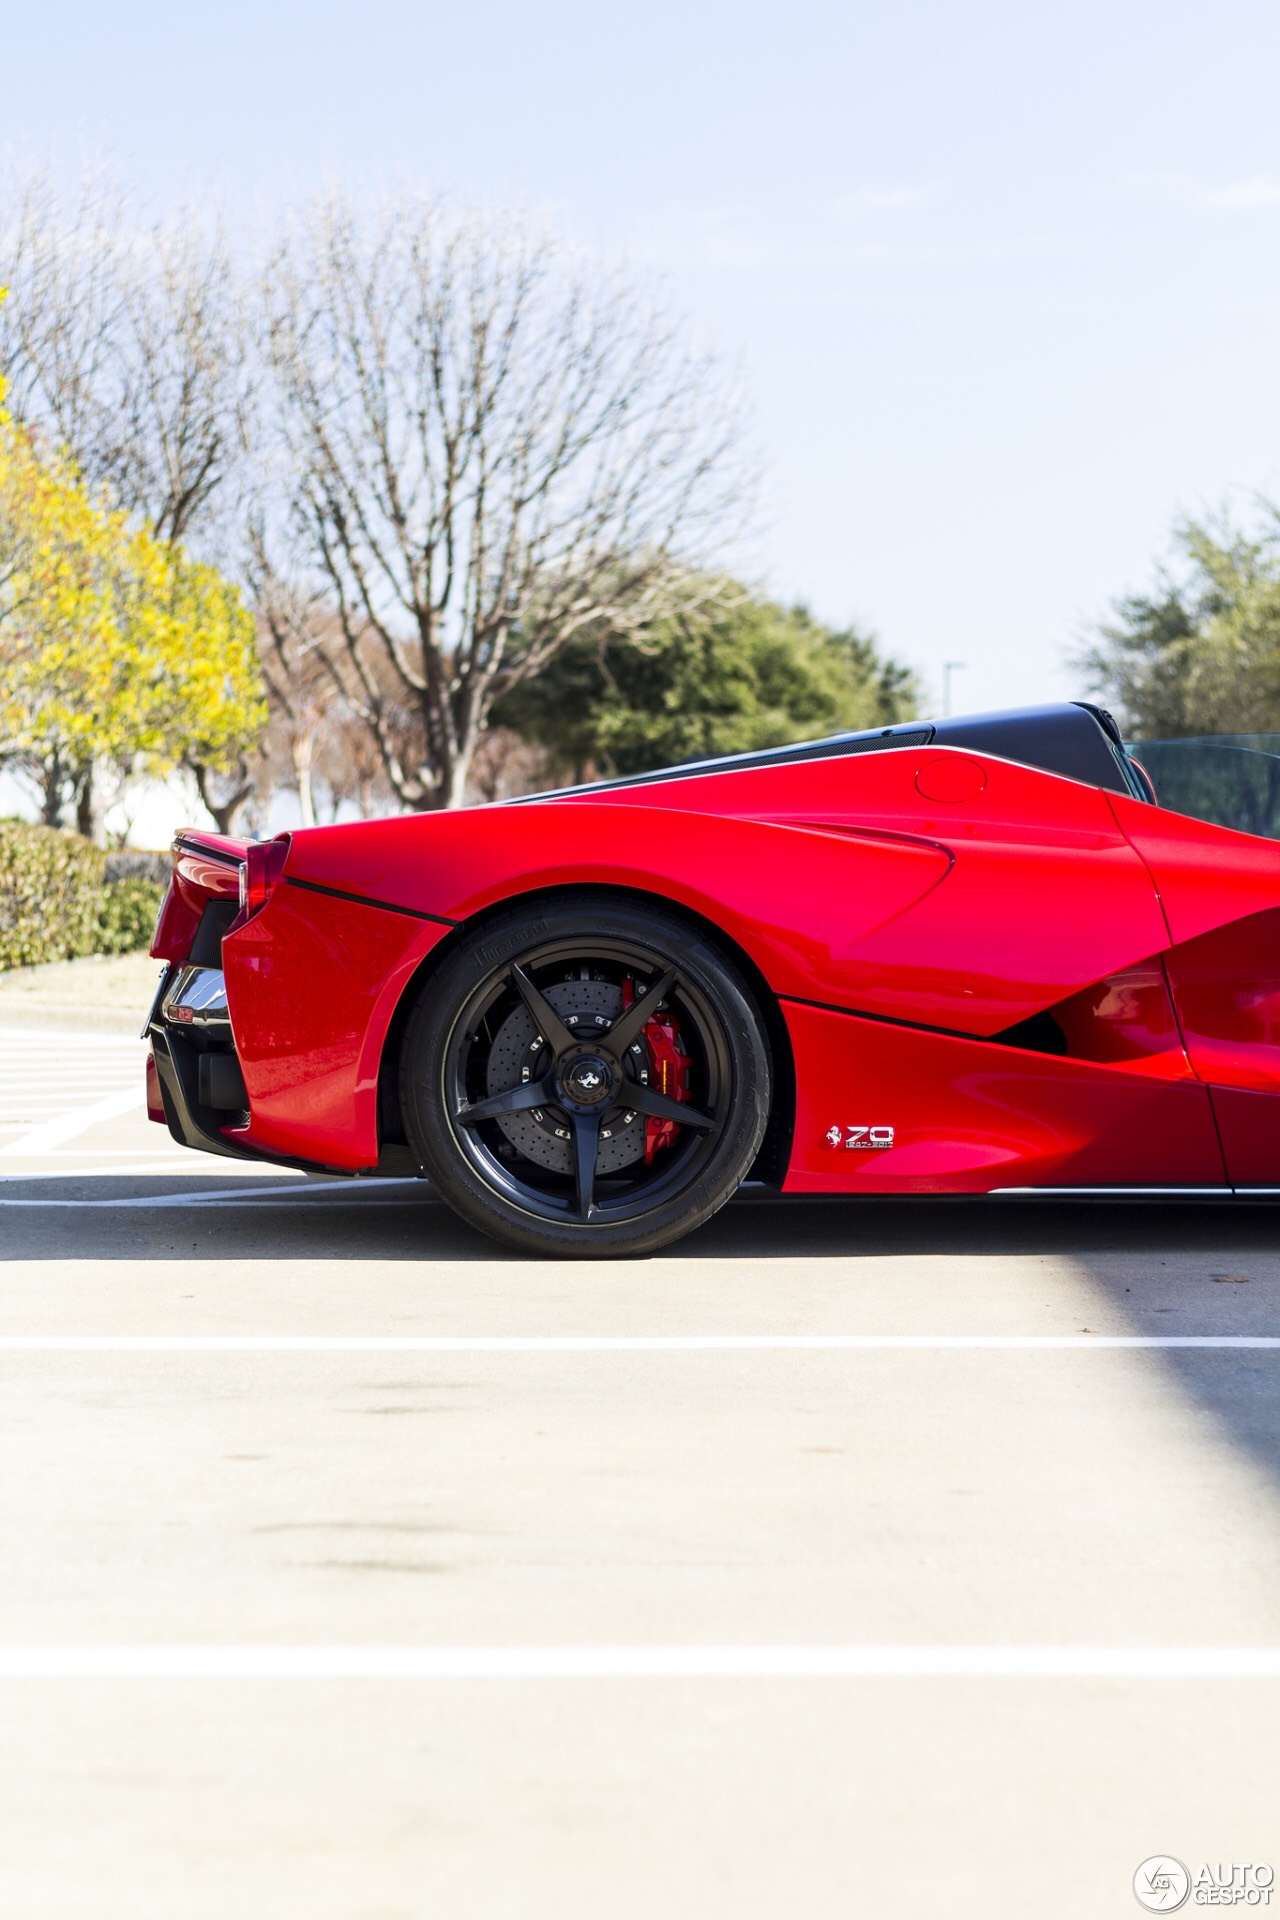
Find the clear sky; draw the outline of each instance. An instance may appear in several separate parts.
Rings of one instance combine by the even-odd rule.
[[[1047,5],[899,0],[879,5],[651,0],[646,7],[317,1],[190,8],[6,1],[0,12],[1,138],[23,155],[109,155],[162,206],[211,189],[236,216],[338,181],[354,186],[409,175],[474,202],[520,201],[546,213],[577,238],[660,272],[702,329],[746,366],[768,478],[767,510],[751,563],[779,594],[804,596],[824,618],[862,621],[922,670],[936,703],[945,658],[965,661],[954,704],[974,708],[1073,692],[1062,652],[1115,593],[1146,583],[1176,514],[1280,489],[1280,6],[1239,1]]]

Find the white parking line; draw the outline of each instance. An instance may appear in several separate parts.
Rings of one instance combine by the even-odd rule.
[[[136,1039],[121,1035],[90,1035],[68,1031],[0,1028],[0,1161],[28,1160],[56,1152],[96,1126],[104,1126],[143,1104],[142,1052]]]
[[[145,1088],[140,1074],[132,1087],[112,1093],[87,1106],[82,1106],[32,1128],[25,1134],[0,1148],[0,1156],[7,1157],[42,1155],[98,1125],[117,1118],[143,1104]]]
[[[67,1199],[0,1196],[0,1207],[80,1209],[124,1208],[149,1210],[159,1207],[221,1206],[270,1200],[305,1200],[320,1194],[341,1191],[352,1197],[356,1193],[389,1186],[419,1188],[419,1195],[406,1196],[406,1203],[418,1204],[423,1182],[401,1177],[361,1177],[326,1181],[297,1178],[288,1185],[253,1193],[239,1188],[221,1189],[194,1195],[170,1194],[108,1198],[85,1198]],[[46,1175],[33,1173],[21,1177],[28,1179],[43,1179]],[[270,1167],[269,1172],[279,1176],[281,1169]],[[98,1177],[96,1170],[87,1177]]]
[[[105,1148],[76,1146],[72,1148],[54,1149],[50,1156],[99,1161],[104,1160],[122,1160],[136,1163],[145,1160],[151,1172],[190,1171],[193,1164],[190,1151],[168,1137],[153,1149]],[[52,1177],[43,1169],[39,1174],[9,1174],[0,1177],[8,1180]],[[118,1174],[122,1169],[98,1167],[92,1170],[94,1176],[107,1172]],[[280,1168],[270,1168],[271,1172],[280,1175]],[[197,1161],[196,1170],[201,1170]]]
[[[74,1165],[0,1172],[0,1192],[7,1187],[77,1179],[93,1181],[131,1177],[154,1179],[207,1179],[226,1168],[222,1158],[190,1151],[164,1134],[155,1148],[130,1153],[126,1150],[75,1149],[65,1151],[67,1160],[97,1159],[101,1153],[126,1159],[130,1164],[105,1169],[100,1165]],[[282,1193],[291,1188],[300,1190],[312,1184],[305,1176],[266,1162],[247,1161],[236,1165],[236,1172],[246,1185],[269,1178],[277,1182]],[[25,1198],[20,1201],[0,1198],[0,1205],[100,1206],[117,1202],[93,1200],[69,1202]],[[176,1201],[182,1196],[172,1193],[156,1195],[155,1200]],[[350,1187],[352,1183],[346,1180],[313,1184]],[[147,1205],[153,1202],[135,1197],[128,1204]],[[61,1150],[55,1150],[53,1157],[60,1157]]]
[[[169,1353],[174,1354],[267,1353],[526,1354],[635,1354],[765,1352],[1000,1351],[1149,1350],[1273,1351],[1280,1348],[1280,1335],[908,1335],[880,1334],[601,1336],[221,1335],[140,1335],[0,1334],[0,1353]]]
[[[7,1099],[22,1094],[24,1105],[31,1100],[58,1100],[60,1094],[49,1087],[48,1075],[32,1075],[27,1079],[19,1079],[15,1073],[4,1075],[4,1095]],[[121,1084],[124,1075],[118,1065],[112,1073],[76,1073],[75,1078],[75,1092],[110,1092]]]
[[[85,1053],[138,1048],[139,1042],[136,1032],[122,1033],[95,1032],[85,1029],[52,1026],[8,1025],[0,1023],[0,1043],[10,1047],[14,1053],[25,1053],[35,1056],[47,1052],[48,1043],[55,1042],[84,1049]],[[141,1025],[142,1012],[137,1019]]]
[[[1280,1646],[904,1645],[377,1646],[365,1645],[242,1645],[236,1646],[0,1645],[0,1678],[241,1680],[246,1679],[372,1679],[491,1680],[791,1678],[1236,1679],[1280,1678]]]

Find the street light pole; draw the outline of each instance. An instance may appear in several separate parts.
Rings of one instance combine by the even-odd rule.
[[[948,717],[952,711],[951,677],[954,671],[966,669],[966,663],[958,660],[944,661],[943,668],[943,702],[942,707],[943,717]]]

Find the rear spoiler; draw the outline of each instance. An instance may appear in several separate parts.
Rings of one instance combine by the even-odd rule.
[[[154,958],[219,967],[221,938],[239,914],[240,874],[248,852],[247,843],[214,834],[184,828],[175,838],[172,848],[173,870],[161,908],[151,949]]]

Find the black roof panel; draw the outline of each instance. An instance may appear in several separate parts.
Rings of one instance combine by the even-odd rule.
[[[648,772],[527,796],[508,804],[581,795],[721,773],[932,744],[984,752],[1119,793],[1143,795],[1128,767],[1114,720],[1104,710],[1082,703],[1053,704],[940,719],[905,722],[893,727],[840,734],[821,740],[692,762]]]

